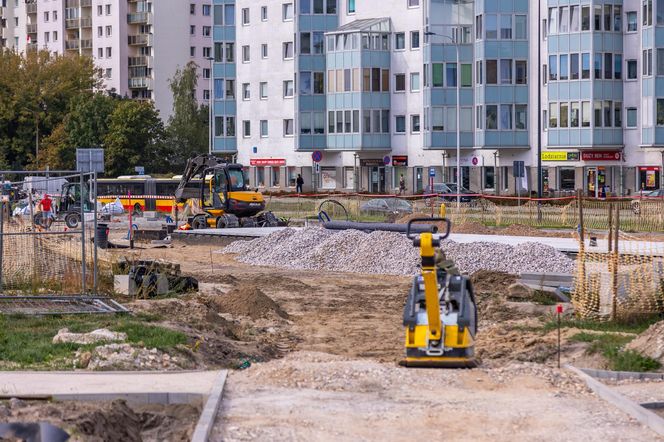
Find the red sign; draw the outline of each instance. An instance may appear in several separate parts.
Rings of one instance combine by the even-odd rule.
[[[392,158],[392,165],[395,166],[408,166],[408,156],[406,155],[393,155]]]
[[[639,169],[641,171],[659,171],[660,169],[660,167],[656,166],[640,166]]]
[[[618,151],[582,151],[581,156],[582,161],[619,161],[621,158],[621,153]]]
[[[253,166],[285,166],[286,164],[286,159],[272,158],[261,159],[253,158],[254,159],[250,159],[250,165]]]

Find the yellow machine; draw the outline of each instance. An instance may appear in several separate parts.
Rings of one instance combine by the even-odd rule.
[[[477,361],[474,356],[474,342],[477,329],[477,309],[470,278],[461,275],[443,261],[439,249],[441,241],[449,235],[451,223],[446,218],[418,218],[410,221],[407,227],[407,235],[420,250],[421,260],[421,274],[414,277],[413,283],[404,310],[403,323],[406,328],[405,346],[407,355],[399,364],[409,367],[455,368],[472,368],[477,366]],[[416,236],[411,234],[411,224],[418,221],[444,221],[447,225],[445,234],[423,233]]]
[[[242,227],[271,227],[279,225],[278,219],[270,212],[264,212],[265,202],[261,193],[248,189],[242,165],[238,164],[229,164],[212,155],[200,155],[187,161],[186,167],[175,193],[175,199],[179,203],[192,199],[198,200],[204,213],[193,215],[187,220],[192,229],[201,229],[209,227],[223,228]],[[196,175],[200,178],[195,180]]]

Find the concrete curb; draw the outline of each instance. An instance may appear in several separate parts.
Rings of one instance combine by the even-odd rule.
[[[664,380],[664,373],[651,373],[637,372],[613,371],[581,368],[580,370],[592,377],[598,379],[624,380],[628,379],[641,380],[649,379]]]
[[[589,388],[591,389],[600,397],[647,426],[657,434],[664,437],[664,419],[654,413],[634,402],[607,386],[592,377],[583,371],[567,364],[565,368],[572,371],[585,381]]]
[[[215,421],[221,402],[224,387],[228,372],[224,370],[220,372],[220,373],[209,395],[194,431],[191,441],[194,442],[207,442]]]

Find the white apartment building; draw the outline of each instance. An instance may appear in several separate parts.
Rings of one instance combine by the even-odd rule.
[[[167,120],[172,111],[172,94],[168,83],[178,68],[182,68],[191,60],[198,65],[199,82],[196,97],[200,103],[207,103],[210,95],[210,59],[212,48],[212,0],[193,0],[185,2],[178,0],[141,1],[130,0],[0,0],[1,47],[22,52],[37,49],[45,49],[59,54],[76,53],[92,57],[102,72],[105,87],[111,92],[132,98],[153,100],[163,119]]]

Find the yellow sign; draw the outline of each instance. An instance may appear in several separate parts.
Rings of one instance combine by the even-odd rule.
[[[544,161],[567,161],[568,159],[568,152],[566,151],[549,151],[547,152],[542,152],[541,155],[541,159]]]

